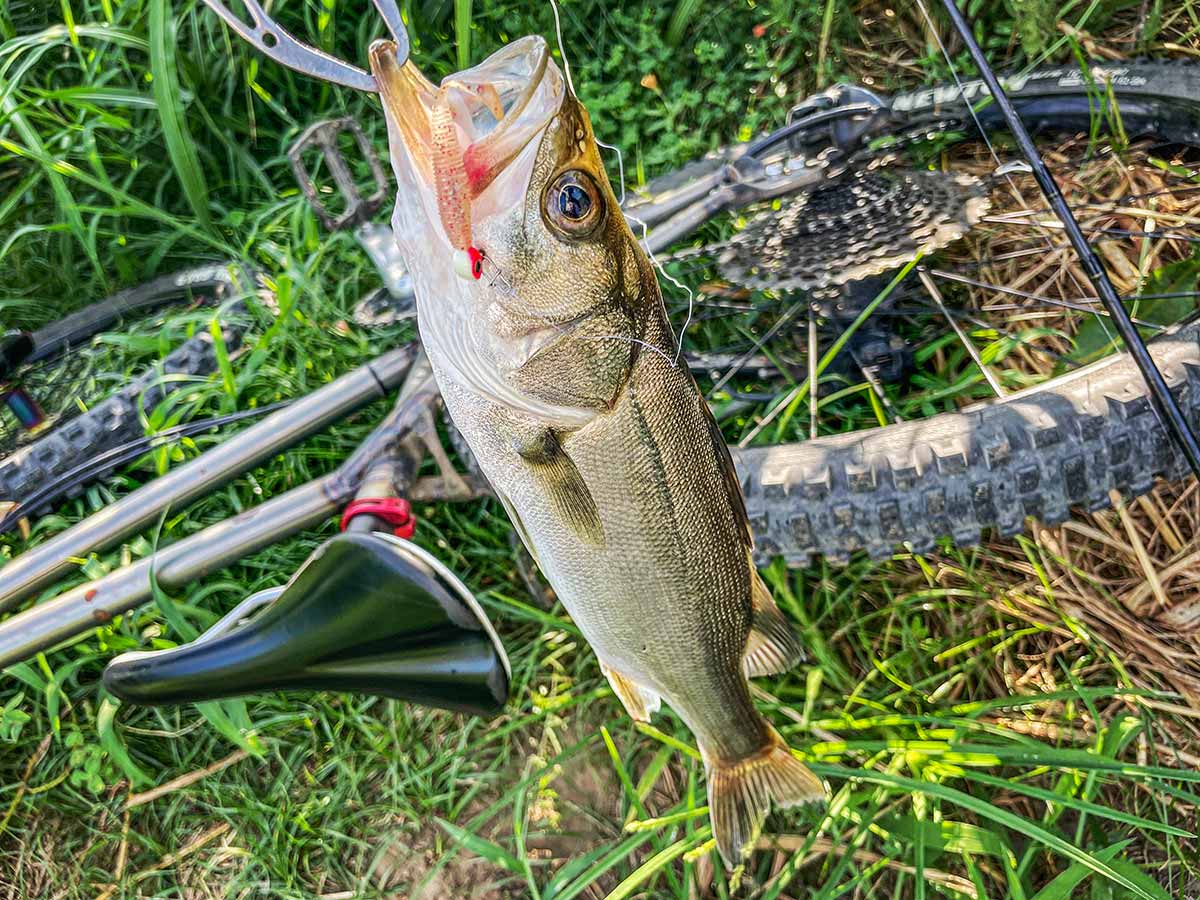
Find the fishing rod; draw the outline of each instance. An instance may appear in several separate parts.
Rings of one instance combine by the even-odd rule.
[[[1194,475],[1200,479],[1200,445],[1185,416],[1171,392],[1096,253],[1088,241],[1057,183],[1037,150],[1030,134],[976,40],[970,25],[954,0],[943,0],[943,5],[1015,139],[1019,149],[1042,193],[1063,226],[1066,235],[1081,261],[1084,271],[1108,313],[1149,388],[1151,400],[1159,416],[1185,457]]]

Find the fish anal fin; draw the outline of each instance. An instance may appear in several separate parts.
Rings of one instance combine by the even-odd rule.
[[[751,628],[743,655],[743,668],[748,678],[783,673],[805,658],[804,650],[792,626],[779,609],[757,571],[752,570],[751,600],[752,606]]]
[[[541,487],[545,490],[554,509],[577,536],[587,543],[597,546],[604,546],[603,528],[596,505],[578,469],[564,449],[558,435],[548,428],[529,440],[519,443],[516,449]]]
[[[639,722],[649,722],[651,714],[658,711],[661,705],[661,698],[653,692],[639,685],[620,673],[601,663],[601,668],[614,692],[631,718]]]
[[[769,729],[768,744],[753,755],[732,761],[712,759],[704,753],[707,776],[707,789],[713,833],[720,853],[727,866],[732,869],[748,856],[761,832],[762,825],[772,803],[781,808],[825,802],[829,795],[827,785],[791,754],[781,736],[773,729]]]

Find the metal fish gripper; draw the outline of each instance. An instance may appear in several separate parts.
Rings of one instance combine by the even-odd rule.
[[[252,21],[249,25],[219,0],[202,0],[205,4],[220,16],[233,31],[272,60],[309,76],[363,91],[377,93],[379,89],[374,78],[369,72],[334,57],[297,39],[272,19],[257,0],[240,0]],[[409,58],[410,40],[395,0],[373,0],[374,5],[382,17],[397,48],[398,63],[403,64]]]

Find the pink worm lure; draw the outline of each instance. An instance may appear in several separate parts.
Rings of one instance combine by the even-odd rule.
[[[497,157],[496,148],[486,139],[461,147],[456,112],[469,118],[471,113],[463,107],[462,99],[451,92],[460,85],[440,87],[430,111],[430,141],[432,146],[431,163],[439,215],[448,240],[459,254],[464,254],[469,274],[476,279],[482,278],[486,254],[473,244],[472,237],[470,204],[490,183],[495,174]],[[477,85],[470,88],[498,120],[504,116],[498,93],[491,86]]]

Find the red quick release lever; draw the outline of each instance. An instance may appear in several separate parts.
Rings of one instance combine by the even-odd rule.
[[[402,498],[389,497],[363,498],[353,500],[346,508],[341,519],[340,528],[345,531],[350,521],[357,515],[370,515],[391,525],[396,536],[407,539],[411,538],[415,529],[415,520],[409,502]]]

